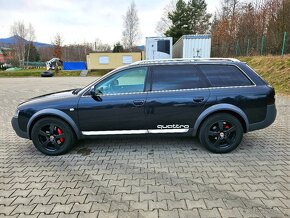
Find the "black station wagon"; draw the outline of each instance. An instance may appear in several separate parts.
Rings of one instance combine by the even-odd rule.
[[[70,150],[78,139],[95,136],[108,135],[145,134],[181,134],[199,137],[201,144],[211,151],[217,153],[224,153],[234,150],[240,143],[244,133],[264,128],[273,123],[276,117],[275,96],[275,90],[262,79],[246,64],[234,59],[171,59],[173,60],[142,61],[114,70],[84,88],[64,91],[41,96],[31,99],[19,105],[12,120],[13,128],[20,137],[31,139],[38,150],[48,155],[58,155],[63,154]]]

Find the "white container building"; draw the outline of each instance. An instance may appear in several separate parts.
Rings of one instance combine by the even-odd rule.
[[[146,55],[146,60],[171,59],[172,57],[172,37],[146,37],[146,50],[145,57]]]
[[[211,35],[183,35],[173,46],[173,58],[210,58],[211,54]]]

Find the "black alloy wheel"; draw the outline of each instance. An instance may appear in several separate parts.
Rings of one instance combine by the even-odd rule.
[[[229,114],[220,113],[222,114],[215,114],[207,118],[202,125],[199,132],[199,138],[202,144],[209,150],[215,153],[226,153],[231,151],[235,149],[240,143],[242,139],[243,135],[243,128],[239,120],[235,117]]]
[[[224,148],[228,147],[234,142],[236,135],[236,131],[237,129],[235,125],[230,123],[230,122],[224,120],[220,120],[212,125],[209,130],[208,133],[208,138],[210,142],[211,142],[213,146],[218,147]]]
[[[44,126],[39,130],[38,135],[38,139],[42,147],[48,150],[49,151],[55,151],[60,149],[63,144],[65,140],[65,135],[60,127],[57,126],[53,124],[48,125]]]
[[[69,125],[65,122],[60,119],[54,118],[45,118],[40,120],[33,126],[32,131],[32,140],[36,148],[40,151],[45,154],[54,156],[55,155],[59,155],[65,153],[72,148],[75,142],[75,136],[73,131]]]

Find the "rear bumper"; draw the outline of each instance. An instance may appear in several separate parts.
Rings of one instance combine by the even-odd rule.
[[[271,125],[275,120],[277,113],[276,107],[275,104],[271,104],[273,105],[267,105],[267,112],[265,120],[261,122],[255,123],[249,125],[249,131],[252,131],[265,128]]]
[[[22,131],[19,127],[18,119],[17,117],[13,117],[11,121],[12,126],[17,135],[20,137],[29,139],[27,132]]]

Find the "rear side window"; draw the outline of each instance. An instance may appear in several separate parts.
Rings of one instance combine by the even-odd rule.
[[[152,79],[152,91],[171,90],[188,89],[201,88],[206,87],[205,82],[201,77],[200,73],[196,67],[192,65],[168,65],[166,66],[153,66],[152,69],[153,74]]]
[[[229,65],[199,65],[199,67],[210,83],[212,87],[220,87],[239,86],[243,86],[252,85],[252,83],[237,67]]]

